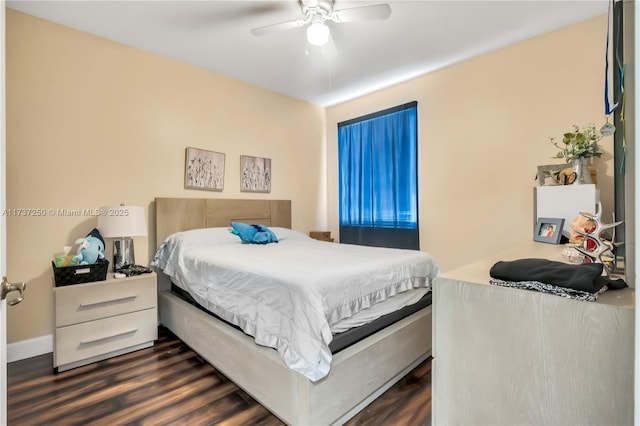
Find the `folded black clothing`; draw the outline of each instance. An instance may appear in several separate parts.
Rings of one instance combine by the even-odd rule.
[[[603,267],[602,263],[580,264],[570,264],[545,259],[529,258],[510,261],[497,261],[490,270],[490,277],[506,281],[536,281],[552,285],[593,293],[597,292],[606,286],[610,289],[617,289],[627,287],[626,283],[621,279],[614,280],[602,275]]]

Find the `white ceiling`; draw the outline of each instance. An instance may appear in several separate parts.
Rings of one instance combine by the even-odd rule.
[[[197,66],[277,92],[324,106],[330,106],[446,66],[607,12],[608,0],[466,1],[357,1],[335,0],[334,10],[383,3],[391,4],[392,12],[388,20],[329,24],[332,36],[330,43],[321,48],[307,44],[304,27],[256,37],[249,32],[253,28],[302,18],[299,1],[40,1],[6,1],[8,7],[118,42]]]

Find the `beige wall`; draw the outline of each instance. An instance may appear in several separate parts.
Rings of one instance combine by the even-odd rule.
[[[455,65],[358,99],[327,109],[328,215],[329,229],[338,234],[337,123],[349,119],[414,100],[418,101],[419,125],[419,204],[421,249],[431,252],[441,263],[445,271],[485,256],[489,252],[505,248],[532,238],[534,176],[537,165],[559,163],[553,157],[556,151],[548,140],[549,136],[560,137],[573,124],[604,123],[603,88],[605,42],[607,25],[605,15]],[[602,141],[607,154],[595,161],[604,209],[603,218],[610,223],[613,201],[612,137]]]
[[[326,219],[325,167],[321,159],[326,155],[324,108],[255,87],[181,63],[144,52],[7,9],[6,81],[7,93],[7,208],[74,209],[94,208],[122,203],[145,206],[149,215],[153,213],[153,198],[159,196],[292,199],[293,227],[305,231],[324,227]],[[48,214],[43,217],[7,217],[7,274],[12,280],[29,282],[25,301],[8,310],[8,343],[50,334],[53,330],[52,274],[50,261],[54,252],[82,237],[96,225],[96,217],[62,217]],[[184,189],[184,155],[187,146],[226,153],[225,189],[221,193]],[[274,170],[271,194],[252,194],[239,192],[239,155],[271,157]],[[151,236],[136,238],[136,261],[148,265],[155,243]]]

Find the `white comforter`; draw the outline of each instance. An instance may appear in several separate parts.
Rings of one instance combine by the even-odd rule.
[[[331,325],[396,295],[420,287],[430,288],[432,279],[439,273],[439,266],[431,255],[419,251],[379,248],[322,242],[314,240],[301,233],[282,228],[272,228],[281,242],[264,245],[244,244],[226,228],[209,228],[173,234],[162,243],[152,263],[172,278],[175,283],[189,292],[195,300],[207,309],[239,327],[254,338],[258,344],[275,348],[287,366],[316,382],[330,372],[331,353],[328,346],[332,338]]]

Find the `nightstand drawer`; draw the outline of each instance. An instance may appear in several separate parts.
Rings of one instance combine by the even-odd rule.
[[[155,307],[157,307],[156,274],[145,275],[125,280],[110,280],[73,286],[59,287],[55,288],[55,305],[56,327],[66,326]]]
[[[157,339],[157,310],[154,308],[119,316],[57,328],[55,340],[55,359],[56,367],[130,347]]]

